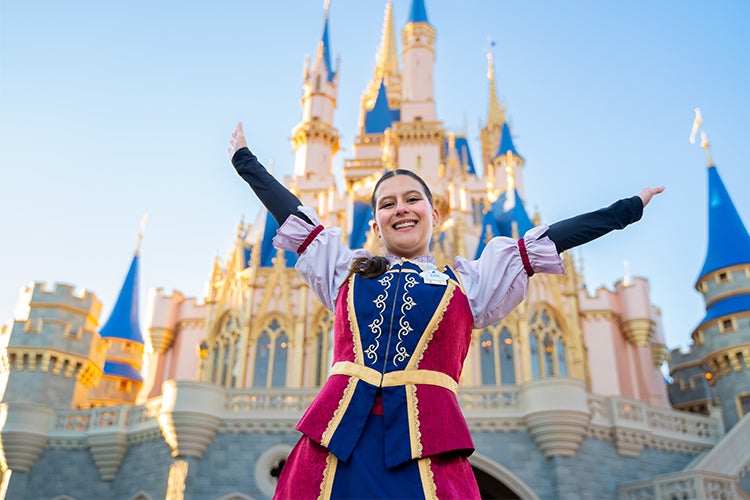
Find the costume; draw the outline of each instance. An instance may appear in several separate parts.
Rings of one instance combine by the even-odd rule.
[[[451,266],[438,269],[430,255],[409,259],[389,258],[392,267],[376,279],[348,273],[353,258],[370,255],[363,250],[351,250],[341,243],[341,229],[333,227],[320,230],[316,212],[306,207],[298,208],[311,223],[293,215],[287,219],[274,240],[275,247],[287,250],[302,250],[296,268],[325,305],[335,311],[334,356],[331,375],[296,427],[305,435],[283,469],[276,495],[281,498],[300,498],[300,486],[313,487],[303,497],[365,495],[369,496],[423,498],[478,498],[479,492],[466,457],[475,449],[456,397],[459,377],[471,340],[472,329],[496,322],[513,309],[524,297],[529,278],[517,242],[509,238],[494,238],[477,262],[458,257]],[[527,262],[535,271],[563,273],[563,266],[553,242],[544,236],[546,225],[532,229],[524,238]],[[363,469],[373,480],[368,489],[363,488]],[[349,462],[367,464],[350,472]],[[339,484],[349,484],[355,491],[347,491]],[[371,451],[377,444],[379,456]]]
[[[278,207],[263,200],[263,189],[256,189],[259,163],[245,148],[234,155],[233,164],[282,224],[273,243],[279,249],[296,251],[300,256],[295,268],[326,307],[335,312],[333,367],[329,378],[296,427],[303,433],[283,468],[275,498],[479,498],[479,491],[467,457],[475,449],[456,397],[460,373],[470,345],[472,330],[500,321],[525,298],[529,277],[536,272],[561,274],[564,270],[559,254],[567,244],[580,244],[640,218],[642,205],[637,197],[557,225],[533,227],[520,241],[501,237],[492,239],[476,261],[457,256],[452,265],[438,269],[430,255],[409,259],[387,256],[391,267],[379,277],[369,278],[349,272],[354,259],[372,256],[364,250],[352,250],[342,243],[340,227],[323,228],[315,211],[307,207]]]

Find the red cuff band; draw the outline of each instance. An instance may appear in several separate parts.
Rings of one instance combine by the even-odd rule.
[[[525,270],[528,276],[530,277],[534,275],[534,271],[530,263],[524,240],[523,238],[518,240],[518,246],[520,254],[521,259]]]
[[[306,250],[309,245],[317,236],[320,232],[324,229],[322,225],[319,225],[313,229],[297,250],[297,254],[300,255]]]

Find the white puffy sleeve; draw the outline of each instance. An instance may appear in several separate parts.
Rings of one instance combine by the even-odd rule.
[[[476,328],[480,328],[501,320],[515,308],[526,296],[530,276],[536,273],[562,274],[565,270],[554,243],[547,236],[541,237],[549,230],[545,224],[530,229],[519,242],[509,237],[495,237],[487,245],[478,259],[471,261],[459,256],[454,261],[454,268],[460,277],[471,308]]]
[[[289,216],[279,229],[273,241],[274,246],[279,249],[297,252],[299,257],[295,267],[305,281],[329,310],[334,311],[339,288],[347,277],[353,260],[360,257],[371,257],[370,253],[362,249],[352,250],[342,243],[342,230],[338,227],[323,228],[315,210],[309,207],[301,206],[297,209],[312,221],[312,225],[293,214]]]

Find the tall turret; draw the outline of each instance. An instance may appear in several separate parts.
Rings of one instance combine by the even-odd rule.
[[[139,296],[138,276],[139,264],[139,251],[136,250],[114,306],[109,318],[100,331],[102,338],[106,340],[108,347],[102,380],[97,387],[90,390],[88,395],[89,401],[93,406],[106,406],[126,403],[133,404],[143,383],[143,379],[140,372],[143,364],[144,342],[140,327],[138,302]]]
[[[423,0],[413,0],[408,20],[402,31],[403,50],[402,54],[403,66],[402,91],[400,122],[393,126],[398,145],[397,149],[398,167],[412,169],[420,174],[429,185],[439,186],[439,172],[445,137],[442,123],[437,120],[434,90],[435,43],[436,29],[429,23]]]
[[[494,40],[490,45],[487,51],[488,68],[487,75],[489,82],[489,95],[487,117],[486,121],[480,132],[480,139],[482,146],[482,160],[483,164],[489,166],[494,158],[499,146],[503,126],[505,123],[505,110],[501,105],[497,96],[495,74],[494,55],[492,50],[495,45]]]
[[[735,425],[750,409],[750,337],[750,237],[713,162],[708,153],[708,246],[704,263],[694,287],[704,296],[706,313],[692,334],[694,356],[673,356],[671,370],[674,382],[670,387],[670,395],[676,407],[691,409],[697,408],[703,412],[710,412],[712,402],[718,402],[726,430]],[[702,146],[708,151],[708,143],[704,134]],[[702,406],[695,401],[706,401]],[[696,374],[696,366],[702,369]]]
[[[294,179],[291,186],[297,193],[304,204],[316,207],[328,207],[332,204],[335,191],[333,181],[333,156],[339,149],[339,133],[333,124],[338,88],[338,68],[334,69],[331,60],[328,7],[326,7],[322,37],[319,42],[315,59],[310,68],[309,58],[305,61],[302,103],[302,121],[292,130],[292,142],[295,153]],[[324,219],[328,214],[329,210],[325,210],[319,214]]]

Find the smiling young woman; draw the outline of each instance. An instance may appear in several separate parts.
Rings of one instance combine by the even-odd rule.
[[[341,242],[342,229],[335,227],[323,228],[314,209],[302,206],[299,200],[271,176],[248,149],[241,123],[236,127],[229,148],[232,163],[281,226],[274,240],[275,247],[299,253],[296,269],[325,306],[335,313],[334,358],[330,376],[296,427],[303,434],[283,467],[274,498],[479,498],[479,490],[467,457],[475,450],[457,399],[458,381],[470,343],[472,330],[500,321],[524,299],[532,274],[564,272],[559,253],[639,220],[644,206],[664,188],[645,188],[639,195],[624,199],[608,207],[547,226],[532,227],[519,241],[499,236],[490,241],[476,261],[457,256],[451,265],[438,267],[428,249],[438,217],[429,188],[421,178],[409,170],[386,171],[374,188],[371,202],[374,215],[373,231],[383,240],[387,255],[377,257],[362,249],[352,250]]]

